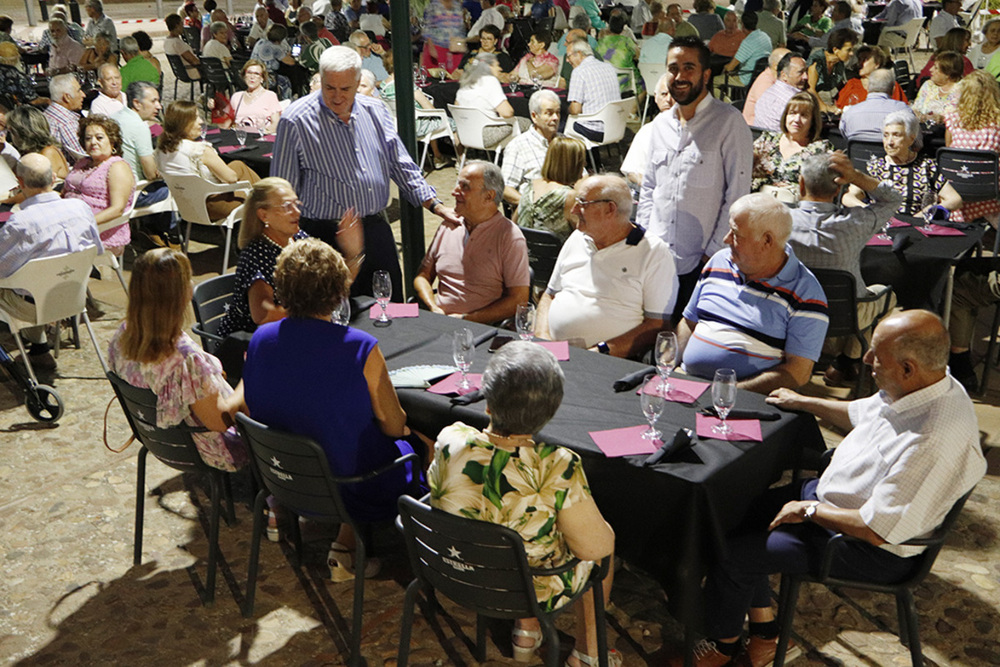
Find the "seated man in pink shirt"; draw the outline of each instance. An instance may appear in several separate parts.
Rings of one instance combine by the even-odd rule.
[[[520,229],[503,215],[499,208],[504,188],[503,174],[499,168],[491,162],[469,161],[460,171],[453,194],[456,200],[455,213],[463,219],[463,225],[441,224],[414,280],[414,286],[420,298],[432,311],[482,323],[496,322],[514,316],[518,304],[529,302],[530,276],[526,243]],[[436,295],[432,287],[435,278],[439,279]]]
[[[743,107],[743,115],[748,125],[755,126],[755,108],[758,100],[777,80],[777,65],[790,50],[782,46],[773,50],[768,59],[768,67],[752,83]]]

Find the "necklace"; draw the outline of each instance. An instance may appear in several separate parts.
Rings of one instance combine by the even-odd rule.
[[[530,434],[526,435],[515,435],[505,436],[497,434],[488,428],[484,432],[492,443],[501,449],[510,450],[520,447],[526,447],[535,445],[533,438]]]

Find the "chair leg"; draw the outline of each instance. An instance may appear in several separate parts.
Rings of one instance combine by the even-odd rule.
[[[261,489],[256,495],[252,510],[253,522],[250,557],[248,565],[246,597],[242,612],[244,617],[249,618],[253,615],[259,558],[261,533],[263,529],[263,511],[267,495],[267,489]]]
[[[112,255],[112,266],[115,271],[127,298],[128,292],[127,284],[124,277],[120,261]]]
[[[191,233],[192,227],[192,221],[187,221],[186,231],[182,245],[182,250],[185,255],[187,255]]]
[[[477,614],[476,621],[476,650],[475,657],[478,662],[482,663],[486,661],[487,645],[486,647],[487,631],[486,618],[481,615]]]
[[[998,326],[1000,326],[1000,302],[994,308],[994,316],[992,322],[990,334],[990,338],[984,363],[983,371],[978,393],[983,394],[988,387],[988,382],[995,360]]]
[[[110,371],[104,359],[99,347],[88,316],[85,310],[81,314],[85,324],[90,338],[105,375]]]
[[[225,274],[228,270],[228,265],[230,254],[232,229],[232,224],[227,226],[226,234],[225,247],[223,262],[223,266],[222,273]]]
[[[407,588],[404,600],[403,613],[401,624],[399,648],[397,658],[397,667],[407,667],[410,646],[415,603],[417,595],[422,587],[420,581],[416,579],[411,582]]]
[[[543,616],[538,619],[547,645],[545,663],[547,667],[559,667],[559,635],[552,616]],[[606,667],[606,665],[601,666]]]
[[[364,540],[359,539],[356,546],[355,577],[352,628],[349,663],[350,667],[361,667],[363,663],[360,650],[363,615],[364,587],[364,576],[367,560]]]
[[[899,611],[904,618],[909,648],[913,667],[922,667],[923,659],[919,631],[918,617],[911,589],[904,589],[897,596],[897,606]],[[903,633],[903,625],[900,625],[900,632]]]
[[[604,597],[602,581],[595,581],[592,589],[592,593],[594,600],[595,628],[598,649],[599,667],[608,667],[607,659],[608,653],[606,629],[606,623],[604,603]]]
[[[140,565],[142,556],[143,528],[145,488],[145,470],[148,451],[143,445],[138,453],[137,468],[136,501],[135,516],[134,541],[133,565]]]
[[[295,554],[293,564],[296,567],[301,567],[303,549],[300,525],[297,514],[291,517],[290,527]]]
[[[790,639],[801,580],[791,575],[782,575],[779,596],[779,635],[775,657],[773,663],[774,667],[783,667],[788,645]]]
[[[227,526],[232,526],[235,522],[235,516],[230,473],[222,474],[223,490],[227,505],[227,512],[224,518],[226,522]]]
[[[210,521],[209,548],[206,581],[206,606],[213,606],[215,597],[215,585],[218,551],[219,524],[221,511],[221,485],[219,477],[222,473],[217,474],[212,473],[210,477],[211,508]]]

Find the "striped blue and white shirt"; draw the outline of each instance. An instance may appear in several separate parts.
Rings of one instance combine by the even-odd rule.
[[[382,212],[389,205],[390,179],[398,184],[401,195],[416,206],[435,197],[435,191],[426,181],[403,145],[389,111],[379,99],[356,95],[349,123],[345,123],[323,103],[321,93],[317,91],[293,103],[281,117],[277,130],[271,174],[288,180],[303,203],[302,215],[308,219],[337,220],[352,206],[361,217]]]
[[[819,359],[828,326],[827,301],[824,291],[815,277],[795,256],[790,247],[786,246],[787,261],[776,276],[763,280],[748,282],[733,261],[729,247],[716,253],[706,264],[693,294],[684,311],[684,318],[696,324],[683,354],[684,371],[711,379],[718,368],[734,368],[740,380],[755,376],[783,362],[788,354],[815,361]]]

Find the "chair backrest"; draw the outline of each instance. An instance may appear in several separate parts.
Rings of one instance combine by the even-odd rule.
[[[533,285],[542,288],[547,286],[563,243],[555,234],[549,231],[520,227],[526,241],[527,245],[530,266],[533,272]]]
[[[146,449],[167,466],[182,471],[205,471],[210,468],[203,461],[191,437],[192,433],[205,432],[204,428],[187,426],[182,424],[166,428],[156,426],[157,397],[151,390],[132,386],[126,382],[114,372],[108,371],[107,376],[120,403],[135,437]]]
[[[176,79],[184,83],[190,83],[193,81],[188,74],[187,70],[182,58],[179,55],[165,54],[172,71]]]
[[[915,558],[919,559],[919,566],[913,571],[905,584],[914,585],[922,581],[930,571],[938,554],[943,547],[946,539],[953,527],[966,502],[976,487],[973,487],[955,502],[940,525],[935,529],[929,538],[910,540],[905,543],[926,545],[926,549]]]
[[[253,469],[260,484],[268,490],[278,504],[301,516],[308,516],[322,522],[346,522],[354,524],[343,503],[337,482],[332,473],[325,452],[313,439],[277,430],[260,423],[241,413],[236,415],[237,427],[244,442],[250,450]]]
[[[654,91],[657,83],[662,76],[666,71],[666,67],[665,63],[649,63],[639,62],[638,67],[647,91]]]
[[[0,280],[0,287],[27,290],[35,301],[36,321],[28,324],[46,324],[77,316],[85,310],[86,293],[89,276],[97,253],[96,245],[79,251],[30,260],[8,277]]]
[[[857,321],[856,288],[854,277],[847,271],[828,269],[817,269],[809,268],[816,277],[827,297],[829,322],[826,337],[849,336],[855,336],[858,328]]]
[[[910,49],[914,48],[919,37],[920,31],[922,28],[925,20],[923,16],[912,19],[902,26],[905,33],[905,38],[903,48]]]
[[[412,497],[402,496],[399,500],[399,525],[402,531],[414,574],[418,579],[462,606],[487,616],[497,618],[537,617],[539,612],[533,584],[521,537],[514,531],[503,526],[450,514],[430,507]]]
[[[212,86],[215,91],[230,91],[232,86],[226,67],[219,58],[205,57],[201,57],[201,67],[202,77],[206,82]]]
[[[183,39],[192,49],[195,53],[200,53],[201,47],[201,32],[199,28],[191,26],[183,27],[182,34]]]
[[[916,78],[910,68],[908,61],[904,59],[894,60],[893,68],[895,79],[898,84],[909,99],[914,97],[915,93]]]
[[[885,151],[883,143],[879,141],[849,140],[848,145],[847,153],[855,169],[867,173],[867,164],[869,159],[873,156],[885,156]]]
[[[622,100],[611,102],[594,114],[591,118],[604,121],[604,138],[602,143],[606,145],[621,141],[624,137],[628,117],[635,104],[635,98],[627,98]]]
[[[481,109],[468,107],[461,107],[448,104],[447,108],[449,113],[455,121],[459,141],[468,148],[483,150],[493,150],[496,146],[486,147],[483,138],[483,128],[490,127],[510,126],[510,124],[500,119],[492,118]]]
[[[192,304],[199,329],[210,334],[216,334],[224,316],[233,294],[236,278],[235,273],[230,273],[211,278],[196,285],[193,291]],[[203,338],[202,342],[203,348],[213,354],[217,346],[215,341]]]
[[[998,185],[1000,170],[997,153],[990,151],[942,147],[937,150],[937,159],[939,171],[939,183],[946,181],[961,195],[963,202],[972,202],[1000,199],[1000,189]]]
[[[206,205],[206,199],[209,190],[213,184],[207,181],[199,175],[168,175],[164,174],[163,177],[177,206],[178,211],[182,219],[189,222],[206,225],[212,224]]]

